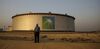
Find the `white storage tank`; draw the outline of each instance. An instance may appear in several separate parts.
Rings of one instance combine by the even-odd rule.
[[[37,23],[39,25],[41,30],[48,31],[74,31],[75,30],[75,26],[74,22],[75,18],[66,14],[50,13],[52,12],[48,13],[29,13],[19,14],[12,16],[12,29],[13,31],[17,31],[18,29],[18,31],[22,30],[26,30],[31,31],[29,30],[34,30],[34,29]]]

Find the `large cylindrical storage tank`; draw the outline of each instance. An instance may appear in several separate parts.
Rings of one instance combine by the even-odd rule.
[[[75,30],[75,26],[74,22],[75,18],[71,16],[64,14],[50,13],[25,13],[23,14],[18,14],[12,17],[12,30],[14,31],[19,30],[17,31],[24,30],[29,30],[27,31],[31,30],[35,30],[34,29],[37,23],[39,25],[41,30],[52,31],[74,31]]]

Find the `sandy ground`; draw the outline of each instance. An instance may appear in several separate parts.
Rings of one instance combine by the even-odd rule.
[[[46,43],[42,42],[38,43],[34,43],[33,41],[29,41],[19,40],[0,40],[0,49],[100,49],[100,43],[73,43],[61,42],[57,43],[59,42],[44,42]]]
[[[47,35],[48,37],[45,39],[43,39],[39,42],[41,43],[34,43],[34,42],[33,40],[32,42],[33,36],[34,38],[33,33],[29,32],[8,32],[10,33],[6,32],[2,32],[1,34],[0,32],[0,38],[1,36],[0,43],[0,49],[100,49],[100,33],[86,34],[88,33],[83,34],[82,32],[82,34],[78,33],[73,34],[67,33],[69,34],[42,34],[41,36]],[[47,39],[51,39],[55,38],[53,39],[60,38],[65,38],[66,37],[70,37],[71,38],[76,37],[80,37],[89,38],[94,40],[99,41],[99,43],[93,42],[95,43],[89,42],[82,42],[84,43],[80,42],[82,43],[78,42],[72,42],[74,43],[70,42],[60,42],[47,40]],[[10,40],[13,39],[15,40]]]

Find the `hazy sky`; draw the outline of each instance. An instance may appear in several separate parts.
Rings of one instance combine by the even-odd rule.
[[[64,14],[67,13],[67,14],[75,17],[76,18],[75,21],[75,30],[78,31],[100,31],[100,0],[0,0],[0,27],[6,26],[10,24],[11,22],[11,17],[14,15],[28,12],[32,11],[33,12],[48,12],[50,11],[54,13],[60,13]]]

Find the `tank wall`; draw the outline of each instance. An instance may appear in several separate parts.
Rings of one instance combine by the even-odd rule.
[[[53,30],[63,30],[74,31],[75,30],[74,27],[74,19],[67,17],[63,16],[49,15],[22,15],[24,16],[19,16],[12,19],[12,29],[15,30],[34,30],[36,24],[39,24],[41,30],[46,30],[42,28],[42,17],[45,16],[50,16],[55,17],[55,29]]]
[[[74,19],[67,17],[61,16],[57,16],[56,19],[56,30],[63,30],[74,31],[75,30],[74,27]]]
[[[41,18],[37,15],[32,16],[34,15],[25,15],[23,16],[19,16],[15,18],[14,17],[12,21],[13,23],[13,27],[12,25],[13,29],[14,30],[33,30],[36,24],[40,24],[41,20]]]
[[[12,26],[8,27],[7,27],[6,31],[12,31]]]

